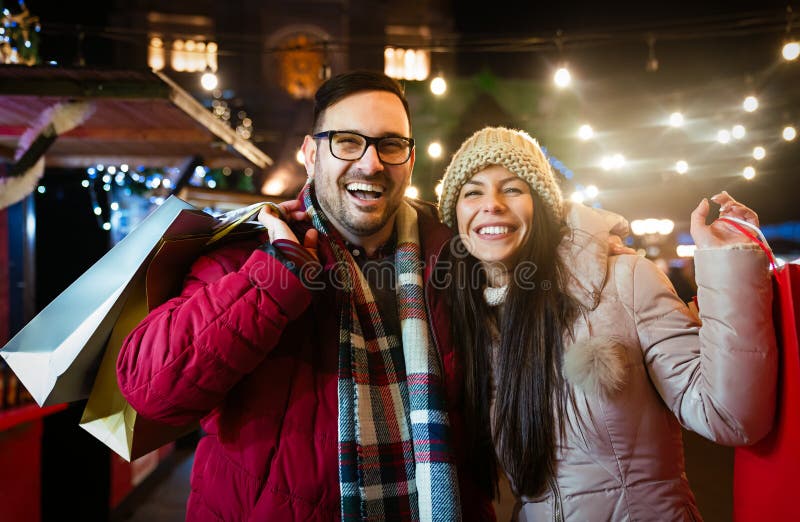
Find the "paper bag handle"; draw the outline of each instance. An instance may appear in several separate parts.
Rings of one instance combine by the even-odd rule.
[[[777,262],[769,246],[768,245],[765,237],[759,228],[749,222],[733,217],[722,217],[718,219],[724,221],[735,228],[740,232],[753,241],[765,252],[769,260],[773,270],[777,270],[778,266]]]
[[[208,246],[221,239],[224,237],[241,224],[249,220],[261,210],[268,203],[257,203],[249,206],[241,211],[232,211],[237,213],[242,212],[233,220],[224,224],[221,228],[217,229],[206,244]]]

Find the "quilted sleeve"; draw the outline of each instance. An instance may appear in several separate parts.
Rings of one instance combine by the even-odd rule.
[[[122,393],[138,413],[149,418],[173,424],[183,424],[202,417],[211,411],[237,382],[254,369],[277,344],[287,323],[300,316],[310,304],[311,293],[280,261],[260,250],[236,253],[238,258],[224,251],[202,257],[195,262],[186,280],[181,294],[153,310],[125,339],[117,363],[117,376]]]
[[[633,305],[638,332],[649,374],[662,398],[684,426],[715,442],[728,445],[738,445],[754,443],[768,433],[772,424],[775,407],[777,351],[771,312],[772,293],[765,255],[755,249],[726,249],[697,250],[695,257],[701,327],[672,289],[665,275],[649,261],[639,260],[634,268]]]

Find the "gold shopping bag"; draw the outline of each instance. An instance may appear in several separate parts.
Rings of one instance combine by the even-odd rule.
[[[124,339],[152,309],[179,293],[183,279],[191,264],[210,244],[222,239],[227,241],[238,239],[260,232],[261,228],[246,222],[261,209],[261,204],[251,206],[236,214],[228,214],[219,222],[209,222],[205,232],[188,235],[166,233],[150,261],[142,266],[133,279],[123,308],[109,338],[99,369],[80,423],[82,427],[126,460],[130,461],[154,450],[197,428],[196,422],[183,426],[173,426],[139,416],[121,394],[116,377],[116,362]]]

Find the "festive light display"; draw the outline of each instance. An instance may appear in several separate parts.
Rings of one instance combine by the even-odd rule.
[[[38,17],[34,16],[30,13],[23,0],[18,1],[18,8],[13,12],[0,0],[0,64],[16,64],[33,65],[38,63],[39,35],[41,28]]]

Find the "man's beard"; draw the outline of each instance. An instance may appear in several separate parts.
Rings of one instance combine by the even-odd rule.
[[[320,208],[332,224],[341,226],[353,236],[366,237],[380,232],[395,214],[402,200],[390,201],[389,199],[393,193],[394,184],[391,179],[384,176],[367,178],[357,175],[352,176],[348,173],[345,177],[349,182],[360,181],[371,183],[379,180],[385,189],[382,197],[387,199],[381,203],[385,208],[380,214],[373,212],[362,212],[349,203],[349,192],[340,184],[338,179],[320,189],[322,185],[319,181],[320,177],[316,175],[315,186],[315,194]],[[317,163],[317,172],[321,172],[319,163]]]
[[[332,195],[325,193],[322,198],[317,192],[318,200],[321,208],[328,218],[333,220],[353,235],[365,237],[379,232],[394,215],[399,207],[399,201],[393,205],[387,205],[379,214],[374,212],[363,212],[345,202],[347,196],[338,191]],[[346,193],[346,189],[341,189]]]

